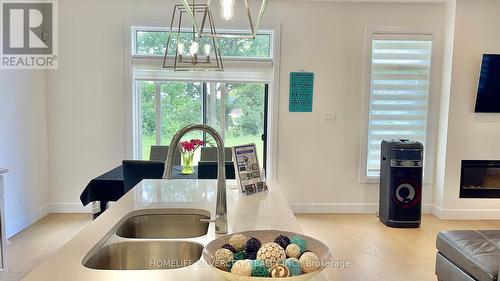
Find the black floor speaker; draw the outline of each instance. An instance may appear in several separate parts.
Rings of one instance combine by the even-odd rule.
[[[420,226],[421,222],[422,194],[423,154],[423,145],[418,142],[413,142],[406,140],[395,140],[387,141],[383,140],[381,146],[380,188],[379,207],[379,218],[381,222],[390,227],[405,228],[416,228]]]

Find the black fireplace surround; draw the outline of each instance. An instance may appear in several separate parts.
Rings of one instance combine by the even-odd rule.
[[[461,167],[460,196],[460,198],[500,198],[500,160],[462,160]]]

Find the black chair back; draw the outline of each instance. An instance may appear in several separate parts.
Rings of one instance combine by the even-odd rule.
[[[198,164],[198,179],[217,179],[218,169],[218,163],[215,161],[199,161]],[[232,161],[226,161],[225,164],[225,169],[226,179],[235,179],[235,173],[234,166]]]
[[[217,161],[218,159],[218,148],[216,147],[201,147],[201,150],[200,161]],[[232,151],[231,147],[225,147],[225,161],[232,161]]]
[[[126,193],[144,179],[160,179],[163,177],[164,169],[164,162],[154,161],[130,160],[124,160],[122,163],[123,168],[124,186],[124,192]]]
[[[165,162],[167,158],[169,147],[170,146],[158,145],[153,145],[151,146],[150,155],[150,159],[148,160],[155,161],[161,161]],[[181,165],[181,154],[179,150],[178,149],[175,153],[174,158],[174,165]]]

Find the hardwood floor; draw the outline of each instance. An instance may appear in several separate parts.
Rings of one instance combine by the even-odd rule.
[[[359,281],[363,280],[378,281],[435,281],[434,267],[436,250],[435,241],[437,233],[442,230],[461,229],[500,229],[500,221],[462,221],[440,220],[430,215],[424,215],[421,228],[417,229],[397,229],[384,226],[375,215],[359,214],[299,214],[297,216],[305,233],[322,241],[329,246],[335,260],[349,262],[349,266],[328,268],[325,272],[329,280],[348,280]]]
[[[330,248],[338,264],[334,267],[326,269],[325,272],[329,280],[370,281],[435,281],[434,269],[435,255],[435,240],[437,232],[448,229],[500,229],[500,221],[444,221],[429,215],[423,217],[422,227],[418,229],[396,229],[387,227],[380,223],[375,215],[371,214],[298,214],[297,217],[306,234],[325,242]],[[82,214],[52,214],[39,221],[31,227],[11,238],[6,250],[7,255],[8,271],[0,276],[0,280],[16,281],[21,279],[48,256],[54,252],[91,221],[90,215]]]
[[[23,231],[17,234],[9,239],[10,243],[6,248],[6,253],[7,271],[0,275],[0,280],[11,281],[15,281],[20,280],[37,266],[44,261],[46,257],[50,255],[63,245],[84,227],[91,222],[91,214],[50,214]]]

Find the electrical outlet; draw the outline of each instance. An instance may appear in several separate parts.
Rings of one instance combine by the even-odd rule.
[[[336,113],[332,112],[323,112],[322,115],[322,121],[325,122],[336,122]]]

